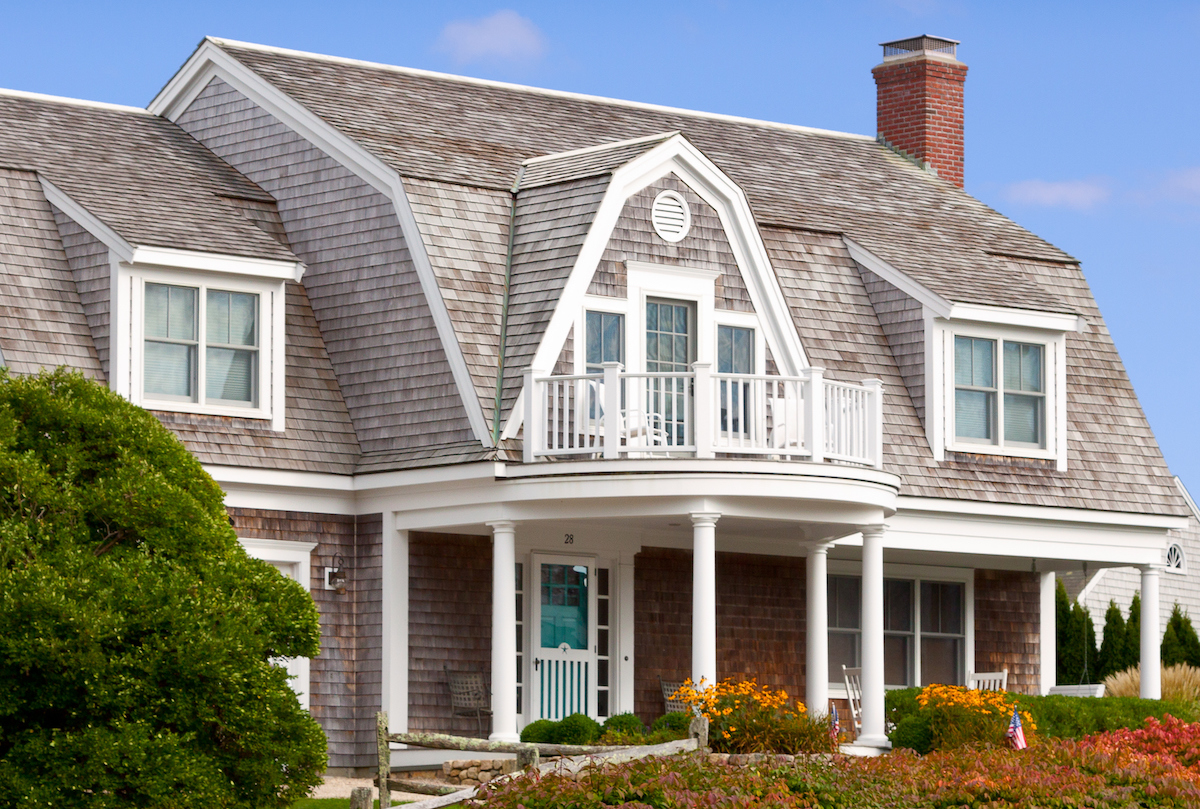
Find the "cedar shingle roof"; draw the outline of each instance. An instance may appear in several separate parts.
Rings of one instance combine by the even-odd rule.
[[[132,244],[231,254],[246,257],[297,261],[290,251],[242,212],[246,200],[274,207],[272,198],[172,123],[143,111],[0,93],[0,165],[39,173]]]

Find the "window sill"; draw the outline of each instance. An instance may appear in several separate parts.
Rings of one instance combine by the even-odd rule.
[[[134,403],[148,410],[159,412],[169,412],[189,414],[228,417],[269,422],[265,426],[269,428],[273,417],[270,411],[260,407],[256,408],[214,405],[201,405],[193,403],[167,400],[157,400],[144,398]]]
[[[951,454],[978,456],[992,456],[1003,458],[1056,461],[1056,454],[1046,449],[1039,449],[1028,447],[999,446],[995,445],[956,442],[946,445],[947,461]]]

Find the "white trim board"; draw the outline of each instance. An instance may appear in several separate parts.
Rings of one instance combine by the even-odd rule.
[[[416,222],[401,178],[397,172],[369,151],[221,49],[218,40],[208,38],[196,51],[150,104],[150,111],[176,121],[213,78],[219,78],[389,199],[392,204],[469,422],[476,439],[486,448],[493,447],[490,420],[486,417],[428,255],[423,236]]]

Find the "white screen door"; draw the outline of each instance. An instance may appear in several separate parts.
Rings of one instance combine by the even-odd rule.
[[[590,557],[535,555],[533,585],[537,588],[532,611],[533,639],[533,657],[531,714],[533,719],[543,718],[557,720],[576,712],[596,717],[596,561]]]

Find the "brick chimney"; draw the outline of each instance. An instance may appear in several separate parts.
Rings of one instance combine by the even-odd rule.
[[[956,58],[957,41],[924,35],[919,37],[883,43],[883,62],[872,70],[877,86],[877,130],[879,139],[960,187],[964,185],[963,88],[968,68]]]

